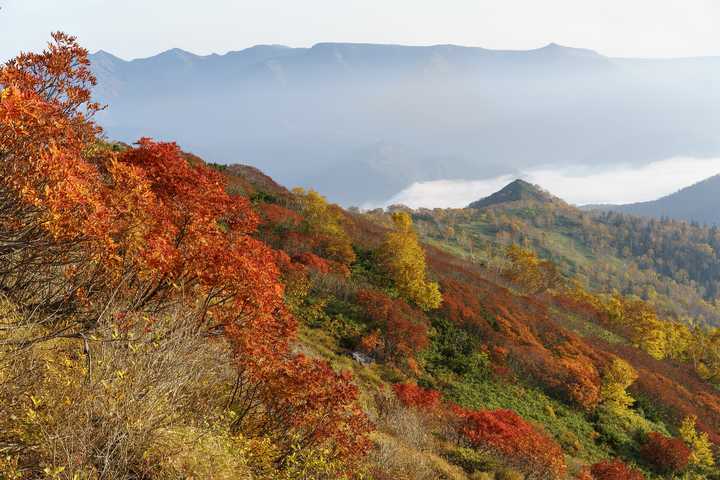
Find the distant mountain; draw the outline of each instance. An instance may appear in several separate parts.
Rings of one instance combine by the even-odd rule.
[[[517,179],[500,190],[487,197],[471,203],[467,208],[485,208],[490,206],[515,202],[546,203],[550,203],[563,202],[545,191],[540,187],[529,183],[521,179]]]
[[[622,205],[590,205],[583,208],[587,210],[595,210],[612,211],[654,218],[669,218],[678,220],[693,221],[701,224],[720,225],[720,175],[716,175],[658,200]]]
[[[144,135],[178,141],[184,148],[217,162],[253,164],[287,185],[313,187],[343,205],[381,202],[414,182],[448,179],[475,179],[501,175],[543,164],[549,167],[575,164],[600,165],[611,163],[638,164],[671,157],[720,156],[717,134],[720,129],[720,58],[641,60],[608,58],[593,51],[552,44],[530,51],[512,51],[445,45],[421,47],[371,44],[319,43],[308,49],[266,44],[221,55],[197,55],[176,48],[148,58],[126,61],[101,50],[90,57],[99,82],[94,94],[110,108],[97,117],[111,138],[131,142]]]

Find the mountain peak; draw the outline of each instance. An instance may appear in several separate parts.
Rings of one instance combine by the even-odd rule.
[[[119,61],[124,61],[116,56],[104,50],[100,49],[90,55],[91,58],[95,60]]]
[[[558,200],[538,186],[521,179],[516,179],[497,192],[489,196],[469,204],[468,208],[484,208],[494,205],[520,201],[526,201],[540,203],[551,203]]]
[[[589,49],[564,46],[554,42],[552,42],[536,50],[536,52],[548,55],[567,55],[575,57],[603,57],[599,53],[593,50]]]

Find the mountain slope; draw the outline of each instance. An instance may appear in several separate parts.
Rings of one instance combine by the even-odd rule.
[[[720,112],[711,106],[720,104],[720,91],[712,86],[720,79],[720,58],[665,60],[633,60],[608,58],[592,51],[555,45],[522,52],[446,45],[421,47],[394,45],[319,43],[310,48],[293,48],[271,45],[255,47],[222,55],[198,56],[176,49],[149,58],[125,61],[101,51],[90,57],[100,82],[95,93],[112,108],[98,116],[110,137],[131,142],[143,135],[178,141],[183,147],[221,163],[253,163],[284,184],[311,187],[344,204],[380,203],[414,182],[447,179],[485,178],[510,173],[533,166],[541,159],[550,167],[579,163],[597,166],[612,162],[634,164],[670,157],[720,154],[716,133],[720,128]]]
[[[565,275],[576,278],[594,290],[636,295],[653,303],[658,310],[668,317],[720,326],[720,309],[716,299],[720,296],[720,237],[716,227],[703,227],[676,220],[658,220],[613,212],[589,212],[576,208],[525,182],[516,181],[494,194],[463,209],[435,210],[420,209],[415,217],[426,240],[456,254],[490,264],[496,261],[497,255],[503,256],[505,247],[512,243],[530,246],[543,257],[554,262]]]
[[[587,209],[617,212],[660,219],[662,217],[711,225],[720,225],[720,175],[716,175],[691,186],[684,188],[677,192],[653,201],[621,205],[604,205],[588,206]]]
[[[546,192],[537,186],[520,179],[517,179],[500,190],[489,196],[471,203],[467,208],[482,208],[494,205],[520,201],[538,203],[552,203],[560,200]]]

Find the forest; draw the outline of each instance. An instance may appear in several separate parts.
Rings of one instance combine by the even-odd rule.
[[[90,96],[94,83],[87,52],[72,36],[56,32],[44,52],[19,54],[0,69],[0,479],[98,480],[103,479],[352,479],[547,480],[720,479],[716,458],[720,435],[720,332],[718,328],[717,231],[696,225],[583,212],[555,200],[519,201],[459,210],[414,211],[401,207],[365,212],[344,210],[313,190],[286,189],[252,166],[211,164],[173,144],[140,137],[132,146],[105,137],[93,116],[104,108]]]

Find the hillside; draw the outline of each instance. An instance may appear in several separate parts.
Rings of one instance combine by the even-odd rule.
[[[308,48],[261,45],[221,55],[200,56],[175,48],[152,57],[125,61],[103,51],[90,56],[93,71],[100,81],[94,90],[96,98],[111,107],[97,118],[110,137],[130,142],[143,135],[177,141],[198,154],[219,163],[253,163],[285,185],[311,187],[343,205],[379,204],[414,183],[433,180],[490,178],[533,167],[540,158],[551,168],[582,163],[596,168],[607,164],[640,165],[654,159],[717,155],[718,111],[710,106],[720,103],[718,90],[710,87],[720,76],[720,58],[642,60],[608,58],[593,51],[551,44],[535,50],[511,51],[449,45],[419,47],[396,45],[320,43]]]
[[[433,210],[418,210],[414,214],[418,227],[428,241],[475,261],[491,264],[495,256],[502,253],[505,246],[513,242],[530,246],[544,257],[555,262],[566,276],[576,278],[594,290],[635,295],[652,302],[663,314],[689,322],[720,325],[720,312],[717,301],[720,294],[720,235],[716,227],[706,227],[668,219],[658,220],[611,212],[588,212],[569,205],[536,187],[517,180],[491,196],[473,203],[467,209]]]
[[[720,343],[717,330],[676,321],[637,297],[595,288],[566,268],[567,259],[591,259],[587,250],[554,263],[519,245],[540,242],[543,232],[558,231],[539,251],[543,254],[580,232],[595,236],[591,217],[518,181],[490,206],[456,211],[346,211],[312,190],[287,189],[256,167],[211,164],[173,144],[144,138],[132,145],[106,142],[93,122],[87,54],[72,37],[55,33],[51,50],[21,56],[0,70],[0,288],[0,478],[77,480],[190,478],[268,480],[437,480],[625,480],[717,477],[716,447],[720,442]],[[609,227],[622,217],[607,218],[605,240],[614,241]],[[496,237],[497,248],[482,243]],[[478,262],[476,248],[488,254]]]
[[[479,209],[495,205],[499,205],[511,202],[527,202],[543,204],[544,203],[552,203],[560,200],[543,191],[538,187],[520,179],[512,182],[500,190],[487,197],[471,203],[467,208],[474,208]]]
[[[585,207],[588,210],[611,211],[659,219],[666,218],[710,225],[720,225],[720,175],[716,175],[691,186],[682,189],[677,192],[653,201],[621,205],[596,205]]]

